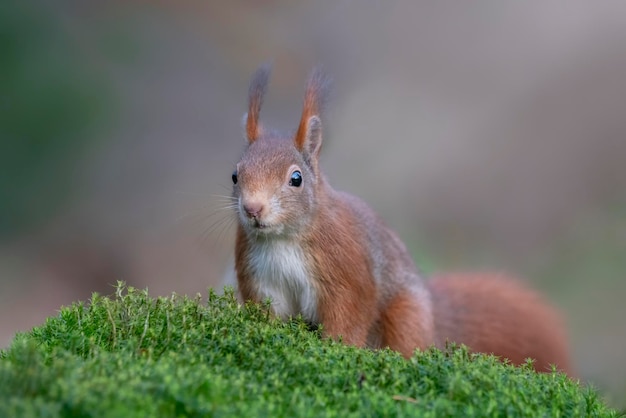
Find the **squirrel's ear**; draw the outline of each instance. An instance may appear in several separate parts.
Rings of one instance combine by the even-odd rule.
[[[256,141],[260,136],[262,132],[260,123],[259,122],[259,116],[262,103],[267,87],[268,82],[271,69],[268,63],[262,66],[253,74],[249,88],[249,92],[248,111],[245,116],[245,125],[246,137],[249,143]]]
[[[304,154],[307,159],[311,157],[316,157],[319,152],[322,141],[322,127],[320,115],[323,110],[323,106],[327,98],[330,82],[320,68],[316,68],[312,73],[309,79],[306,87],[302,114],[298,129],[294,139],[294,144],[298,150]]]
[[[318,115],[309,116],[306,126],[306,131],[304,141],[302,146],[299,150],[304,154],[306,160],[310,160],[318,158],[322,143],[322,125],[321,120]]]
[[[257,120],[256,127],[256,136],[255,138],[251,140],[248,133],[248,112],[246,112],[242,117],[241,122],[241,126],[243,130],[243,135],[245,138],[249,143],[254,142],[255,139],[263,135],[263,125],[258,121]]]

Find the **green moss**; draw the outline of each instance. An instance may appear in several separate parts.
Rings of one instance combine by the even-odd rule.
[[[240,307],[229,290],[224,297],[211,292],[206,302],[176,296],[153,299],[146,292],[120,286],[112,299],[94,294],[89,304],[76,303],[31,331],[17,336],[9,349],[0,353],[0,416],[23,417],[63,417],[272,416],[335,416],[339,417],[386,416],[617,416],[606,407],[593,389],[581,387],[560,373],[537,374],[528,367],[516,368],[502,364],[492,357],[468,354],[464,348],[419,352],[408,361],[390,350],[374,351],[359,349],[321,338],[319,332],[310,332],[302,321],[279,322],[269,316],[267,306],[249,305]]]

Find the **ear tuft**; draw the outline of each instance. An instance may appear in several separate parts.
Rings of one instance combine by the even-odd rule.
[[[249,96],[248,111],[245,117],[246,122],[245,124],[246,136],[250,144],[251,143],[257,140],[261,133],[261,127],[259,121],[259,115],[263,100],[267,87],[271,70],[270,64],[265,64],[258,68],[251,78],[249,89]]]
[[[318,149],[321,144],[321,115],[325,103],[327,99],[330,85],[330,80],[318,66],[312,72],[307,83],[304,100],[302,115],[294,141],[296,148],[302,152],[307,148],[311,149],[307,144],[308,140],[312,139],[311,135],[316,136],[319,140],[316,148]]]

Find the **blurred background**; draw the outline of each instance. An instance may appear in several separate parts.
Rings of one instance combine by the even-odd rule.
[[[28,330],[73,301],[88,299],[95,290],[109,295],[117,279],[151,291],[151,295],[193,294],[221,284],[229,265],[234,239],[234,219],[218,195],[230,195],[230,175],[244,145],[241,123],[250,75],[261,62],[272,61],[274,72],[262,117],[266,124],[287,129],[296,128],[305,79],[312,66],[322,63],[336,82],[327,122],[322,165],[335,187],[353,192],[368,201],[403,237],[426,272],[466,269],[506,271],[528,279],[564,311],[569,325],[576,365],[581,378],[599,387],[612,405],[626,408],[626,144],[626,4],[622,2],[426,2],[366,0],[291,2],[286,0],[49,2],[30,1],[0,3],[0,347],[7,347],[16,332]]]

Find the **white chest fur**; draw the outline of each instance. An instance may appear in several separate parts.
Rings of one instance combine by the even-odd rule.
[[[249,266],[258,295],[263,299],[268,298],[272,299],[272,307],[276,315],[284,319],[301,314],[305,320],[315,323],[317,322],[317,307],[316,292],[311,280],[310,274],[305,263],[305,257],[301,247],[288,240],[269,240],[255,243],[253,249],[249,255]]]

